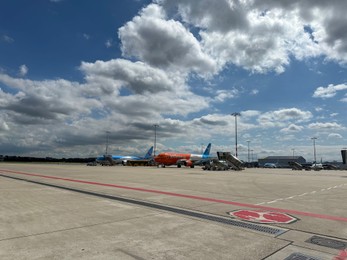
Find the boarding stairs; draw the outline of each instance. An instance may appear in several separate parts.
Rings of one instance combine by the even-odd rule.
[[[230,168],[231,169],[236,170],[234,171],[239,171],[244,169],[242,161],[241,161],[235,156],[234,156],[229,152],[217,152],[218,160],[223,161],[225,161]]]
[[[300,163],[292,161],[290,161],[287,163],[291,166],[289,167],[292,167],[292,170],[303,170],[304,168]]]

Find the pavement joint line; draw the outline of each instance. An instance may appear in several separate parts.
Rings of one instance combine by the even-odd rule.
[[[259,209],[279,212],[310,217],[323,219],[337,221],[347,222],[347,217],[344,217],[328,215],[301,211],[289,209],[285,209],[272,207],[240,202],[211,198],[192,195],[176,193],[158,190],[126,186],[114,184],[104,183],[65,178],[54,176],[45,175],[34,173],[30,173],[8,170],[0,169],[0,172],[14,174],[50,179],[68,181],[66,182],[82,183],[92,185],[108,187],[112,187],[120,189],[131,190],[135,191],[166,195],[176,197],[206,201],[214,202],[218,203],[225,204],[242,207],[254,208]]]
[[[261,259],[261,260],[265,260],[274,255],[283,250],[287,247],[293,244],[293,241],[288,240],[284,239],[283,239],[280,237],[277,238],[280,239],[280,240],[288,242],[289,243],[279,248],[270,254]]]
[[[92,224],[74,227],[63,229],[56,230],[38,233],[25,235],[13,237],[8,238],[0,239],[0,242],[24,238],[31,237],[39,236],[43,235],[56,233],[79,229],[92,227],[102,225],[110,224],[115,223],[119,223],[125,221],[131,220],[140,219],[144,217],[152,217],[153,215],[157,215],[159,214],[158,212],[155,214],[141,215],[141,217],[136,217],[118,220]],[[0,176],[4,176],[5,175],[0,175]]]

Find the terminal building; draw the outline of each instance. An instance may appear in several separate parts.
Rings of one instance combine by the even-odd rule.
[[[347,164],[347,150],[346,149],[342,149],[344,150],[341,150],[342,160],[343,164]]]
[[[347,149],[342,149],[341,151],[342,161],[342,165],[339,167],[342,169],[346,169],[347,171]]]
[[[300,156],[269,156],[264,158],[258,159],[259,167],[262,167],[267,163],[275,164],[277,168],[286,168],[290,167],[289,164],[289,162],[296,162],[300,164],[304,164],[306,163],[306,159],[304,157]]]

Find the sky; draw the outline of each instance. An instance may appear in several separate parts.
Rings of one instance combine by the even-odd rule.
[[[145,0],[24,0],[5,0],[0,2],[0,154],[9,155],[66,158],[73,157],[94,157],[104,154],[107,142],[109,153],[123,155],[144,155],[156,138],[156,153],[167,151],[200,153],[211,141],[213,154],[217,151],[235,151],[235,124],[237,119],[238,156],[244,160],[261,158],[268,156],[301,156],[312,162],[314,153],[313,136],[318,160],[341,160],[340,150],[347,147],[346,123],[347,93],[347,1],[341,0],[260,0]],[[231,113],[241,113],[235,118]]]

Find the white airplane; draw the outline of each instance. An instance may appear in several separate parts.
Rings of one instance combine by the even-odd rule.
[[[124,156],[120,155],[107,155],[99,156],[96,160],[96,162],[100,163],[102,165],[110,165],[121,164],[126,165],[128,159],[129,160],[137,160],[148,159],[148,160],[152,158],[153,146],[152,146],[145,155],[144,157],[132,156],[128,155]]]

